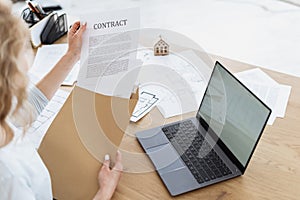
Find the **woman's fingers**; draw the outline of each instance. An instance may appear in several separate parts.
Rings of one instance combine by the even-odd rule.
[[[68,32],[72,35],[74,35],[77,31],[80,26],[80,22],[78,21],[76,21],[71,27],[70,32]]]
[[[86,22],[81,25],[80,26],[80,22],[78,21],[76,21],[71,27],[70,31],[69,32],[71,35],[72,36],[76,34],[80,35],[81,36],[85,30],[86,28],[87,23]]]
[[[112,170],[121,171],[123,170],[122,159],[121,153],[118,151],[117,150],[116,157],[116,161],[113,167],[112,166]],[[110,156],[107,154],[106,154],[104,159],[103,166],[104,167],[108,168],[109,170],[110,166]]]
[[[86,28],[87,23],[86,22],[82,24],[79,29],[77,33],[78,35],[82,36],[82,35],[84,32]]]
[[[123,169],[122,160],[122,156],[119,150],[118,150],[116,154],[116,161],[114,166],[113,169],[118,171],[122,171]]]
[[[110,164],[110,157],[107,153],[104,158],[103,166],[109,168]]]

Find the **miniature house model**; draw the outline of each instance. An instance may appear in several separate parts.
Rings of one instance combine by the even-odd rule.
[[[169,45],[163,40],[162,39],[160,35],[160,39],[154,46],[154,55],[157,56],[161,56],[168,55],[169,53]]]

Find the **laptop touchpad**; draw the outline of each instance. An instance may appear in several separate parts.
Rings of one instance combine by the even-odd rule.
[[[161,175],[166,173],[178,170],[186,167],[182,161],[180,160],[182,159],[178,159],[172,163],[168,166],[159,170],[158,171],[160,175],[161,173]]]
[[[163,171],[169,170],[170,171],[174,170],[176,168],[181,168],[185,166],[183,164],[180,160],[179,162],[180,157],[173,147],[169,142],[168,144],[166,144],[155,147],[148,149],[147,148],[147,152],[152,161],[156,168],[156,170],[161,171],[163,168]]]

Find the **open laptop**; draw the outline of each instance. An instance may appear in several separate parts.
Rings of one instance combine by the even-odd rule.
[[[259,140],[269,117],[271,113],[270,109],[226,69],[217,61],[210,79],[198,111],[195,117],[143,131],[136,133],[136,137],[154,165],[159,175],[172,196],[178,195],[193,190],[236,177],[244,174],[250,159]]]

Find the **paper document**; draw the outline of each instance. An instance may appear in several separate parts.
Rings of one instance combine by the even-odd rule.
[[[136,122],[146,115],[148,113],[156,106],[159,101],[159,99],[156,95],[141,88],[140,87],[139,98],[134,110],[130,119],[130,121],[135,122]]]
[[[158,83],[146,83],[148,84],[144,84],[140,87],[140,91],[146,91],[150,94],[156,96],[154,97],[160,100],[156,102],[154,106],[149,109],[149,111],[156,105],[159,110],[164,117],[165,118],[167,118],[194,111],[197,109],[196,103],[193,94],[192,94],[184,89],[180,90],[178,90],[175,92],[171,89],[162,84]]]
[[[33,123],[30,128],[26,134],[27,137],[32,141],[36,148],[38,148],[39,147],[42,140],[48,129],[56,116],[62,107],[70,93],[70,92],[65,91],[59,89],[55,94],[48,104]]]
[[[140,75],[138,81],[142,84],[142,88],[145,88],[145,91],[150,92],[160,99],[160,101],[157,106],[159,110],[165,118],[167,118],[197,110],[199,106],[208,82],[212,69],[205,64],[193,51],[188,51],[180,52],[177,54],[171,53],[167,56],[154,56],[153,50],[147,49],[142,47],[139,49],[145,49],[139,51],[137,57],[143,61],[143,67],[140,72],[142,75]],[[156,68],[160,69],[159,75],[156,70],[147,70],[143,77],[143,71],[150,68]],[[192,63],[189,61],[191,60],[195,61]],[[153,82],[148,82],[150,80]]]
[[[91,14],[82,16],[80,20],[86,22],[87,22],[87,29],[83,36],[83,44],[81,52],[81,67],[78,78],[78,86],[89,90],[98,93],[111,96],[117,96],[126,98],[130,98],[131,93],[134,85],[137,72],[133,69],[139,67],[136,61],[136,51],[138,43],[138,32],[136,31],[139,27],[139,9],[127,9],[125,10],[121,10],[109,12]]]
[[[242,82],[259,98],[267,105],[271,108],[272,112],[268,122],[269,125],[272,125],[277,117],[284,117],[289,97],[291,90],[291,86],[279,84],[269,76],[260,69],[256,68],[254,69],[248,70],[241,72],[235,74],[236,77]]]
[[[67,51],[68,45],[69,44],[53,44],[51,45],[44,45],[38,49],[33,65],[29,71],[29,73],[35,76],[37,79],[32,81],[35,83],[44,77],[55,65],[62,57]],[[62,84],[63,85],[73,85],[77,78],[79,72],[80,66],[80,62],[77,62]]]
[[[193,94],[191,94],[187,91],[184,89],[173,92],[169,90],[166,88],[154,86],[159,93],[163,93],[165,94],[157,106],[159,110],[165,118],[168,118],[179,115],[195,111],[199,106],[196,102],[193,96]]]

